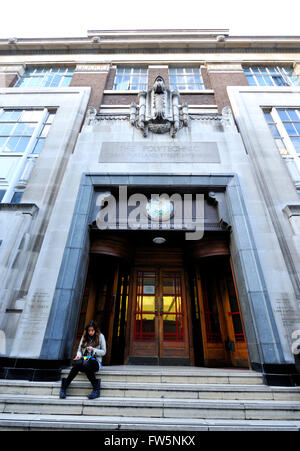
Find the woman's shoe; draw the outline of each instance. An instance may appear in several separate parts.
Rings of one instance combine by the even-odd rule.
[[[62,378],[61,384],[60,395],[60,399],[65,399],[66,397],[67,384],[66,383],[67,379],[66,378]]]
[[[93,390],[89,396],[88,394],[88,399],[95,399],[100,397],[100,387],[101,381],[99,380],[97,380],[93,388]]]

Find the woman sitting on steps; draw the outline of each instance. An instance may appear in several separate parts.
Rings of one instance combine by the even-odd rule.
[[[102,358],[106,353],[106,343],[104,335],[100,331],[97,325],[94,321],[90,321],[85,328],[83,335],[81,339],[75,359],[75,363],[70,372],[67,378],[63,378],[62,381],[60,393],[60,399],[66,399],[66,392],[67,388],[79,372],[84,372],[91,383],[94,390],[88,396],[89,399],[97,399],[100,395],[100,381],[96,379],[95,374],[97,372],[102,368]]]

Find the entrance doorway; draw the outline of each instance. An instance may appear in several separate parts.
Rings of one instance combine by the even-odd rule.
[[[82,334],[85,325],[92,317],[98,322],[107,340],[107,354],[103,364],[192,365],[214,367],[249,367],[247,344],[234,275],[227,243],[227,237],[220,234],[208,234],[197,244],[198,250],[189,243],[189,247],[180,233],[165,232],[166,243],[162,245],[153,245],[153,237],[150,232],[130,232],[112,236],[97,232],[95,236],[91,236],[91,250],[89,266],[79,320],[76,347]]]
[[[195,336],[194,343],[196,360],[205,366],[214,367],[222,366],[249,367],[249,362],[246,338],[234,276],[230,258],[226,257],[219,257],[205,258],[198,262],[190,272],[194,309],[194,329],[201,328],[201,338],[198,333]]]
[[[134,326],[131,333],[130,342],[129,362],[134,363],[170,364],[176,360],[177,365],[181,362],[183,364],[189,363],[189,343],[187,317],[188,316],[184,280],[184,274],[183,269],[157,268],[136,268],[135,271],[133,293],[134,291],[133,312],[131,322]]]

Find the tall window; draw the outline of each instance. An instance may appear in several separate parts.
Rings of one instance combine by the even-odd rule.
[[[60,67],[39,67],[35,68],[30,68],[26,69],[22,77],[16,83],[15,87],[32,88],[57,87],[64,87],[69,86],[73,76],[74,72],[74,68]]]
[[[0,202],[4,203],[11,202],[16,203],[20,202],[22,195],[22,188],[16,188],[22,179],[21,185],[25,186],[35,163],[35,161],[42,149],[55,115],[55,111],[46,109],[0,109],[0,166],[4,168],[11,163],[13,171],[7,181],[4,176],[0,182]],[[15,157],[12,159],[7,159],[8,156]]]
[[[293,68],[289,67],[271,66],[244,66],[244,72],[250,86],[288,86],[299,85],[299,78],[294,73]]]
[[[200,90],[204,89],[204,86],[200,70],[199,68],[185,68],[181,67],[179,68],[169,68],[169,72],[170,88],[172,90]]]
[[[300,108],[274,108],[270,109],[265,109],[264,114],[270,130],[280,153],[285,161],[287,165],[292,178],[300,196]]]
[[[136,68],[122,67],[118,67],[116,73],[113,89],[116,90],[136,90],[138,91],[143,90],[147,90],[148,76],[148,72],[146,68]]]
[[[281,154],[291,154],[300,157],[300,109],[282,108],[273,108],[270,110],[265,110],[264,113],[270,129],[279,150]]]
[[[52,122],[55,115],[54,111],[48,111],[42,110],[0,110],[0,154],[15,153],[25,153],[30,143],[30,153],[38,154],[41,150],[50,128]]]

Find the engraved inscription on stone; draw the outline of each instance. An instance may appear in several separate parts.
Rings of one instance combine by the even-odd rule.
[[[108,163],[164,163],[221,163],[217,143],[213,142],[201,142],[188,144],[159,142],[153,143],[138,143],[116,142],[103,142],[100,154],[99,162]]]

